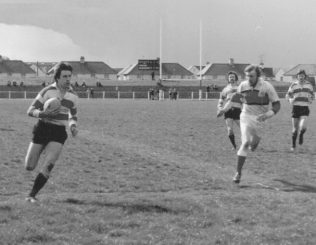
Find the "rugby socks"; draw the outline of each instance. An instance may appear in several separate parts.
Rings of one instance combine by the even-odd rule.
[[[300,130],[299,139],[299,144],[302,145],[303,143],[303,136],[306,131],[306,128],[304,128]]]
[[[297,133],[296,129],[293,133],[292,131],[292,147],[295,148],[296,146]]]
[[[39,173],[36,178],[34,182],[33,188],[32,189],[29,195],[31,197],[35,197],[37,193],[41,190],[46,183],[48,179],[49,178],[45,177],[42,173]]]
[[[244,165],[246,158],[245,156],[237,156],[237,172],[240,176],[241,174],[243,165]]]
[[[236,149],[235,137],[234,134],[229,134],[229,136],[228,136],[234,148]]]

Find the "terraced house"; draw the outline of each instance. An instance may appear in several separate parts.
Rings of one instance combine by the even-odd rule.
[[[72,66],[73,70],[73,77],[75,78],[79,78],[83,79],[88,78],[95,78],[111,80],[116,80],[116,76],[117,72],[115,70],[105,63],[101,61],[85,61],[85,58],[82,56],[79,61],[64,61],[67,62]],[[52,74],[55,70],[55,66],[48,71],[48,74]]]
[[[160,73],[159,69],[148,69],[144,70],[139,68],[138,64],[134,64],[125,68],[118,73],[118,79],[121,80],[159,80],[159,77]],[[194,74],[178,63],[163,63],[161,64],[162,68],[162,79],[192,79],[194,78]]]
[[[250,63],[236,63],[235,64],[234,59],[230,58],[228,63],[216,63],[208,64],[202,71],[202,79],[208,80],[219,81],[225,81],[226,79],[227,74],[229,71],[233,71],[237,73],[239,77],[240,80],[245,79],[244,70],[249,64]],[[268,67],[264,67],[264,64],[261,63],[262,68],[263,72],[263,76],[268,80],[273,80],[274,78],[273,68]]]
[[[27,64],[20,60],[11,60],[7,58],[0,55],[0,77],[4,79],[15,79],[29,77],[34,77],[35,73]]]

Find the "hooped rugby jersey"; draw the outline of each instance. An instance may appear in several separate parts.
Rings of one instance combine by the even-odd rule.
[[[238,87],[237,92],[241,94],[241,98],[243,105],[242,109],[242,113],[244,113],[257,116],[261,114],[266,113],[269,109],[269,104],[275,102],[280,101],[277,93],[273,86],[269,82],[265,81],[261,78],[259,78],[255,87],[251,86],[248,80],[242,82]]]
[[[71,89],[67,90],[64,96],[62,97],[61,93],[55,82],[41,90],[33,101],[32,106],[36,109],[43,110],[44,102],[51,98],[59,98],[61,101],[61,106],[60,110],[58,114],[52,118],[42,118],[39,120],[57,125],[61,125],[66,126],[68,122],[69,126],[77,123],[77,109],[78,97]]]
[[[307,81],[305,81],[302,83],[298,82],[300,81],[296,81],[291,84],[287,93],[287,97],[294,100],[293,101],[292,103],[293,105],[302,106],[309,106],[314,98],[314,96],[313,87],[311,83]]]
[[[222,91],[220,95],[220,97],[218,103],[218,109],[219,109],[223,107],[225,103],[230,102],[231,105],[229,106],[237,108],[241,108],[241,101],[235,98],[237,97],[233,95],[235,95],[237,91],[238,85],[234,85],[228,84]]]

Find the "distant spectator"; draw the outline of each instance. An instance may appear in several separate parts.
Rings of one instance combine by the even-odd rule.
[[[169,96],[169,99],[172,100],[173,98],[173,92],[171,87],[168,92]]]
[[[12,84],[14,87],[17,87],[17,82],[15,81],[13,81]]]
[[[24,83],[25,82],[21,81],[19,86],[22,87],[24,87]]]
[[[101,83],[102,82],[97,81],[96,83],[96,87],[103,87]]]
[[[207,93],[209,93],[211,90],[210,86],[208,85],[206,88]]]
[[[92,87],[90,90],[90,97],[93,98],[94,98],[94,89]]]
[[[83,82],[81,86],[81,87],[86,88],[87,87],[85,82]]]
[[[155,74],[154,70],[151,74],[152,80],[153,82],[155,79]]]
[[[74,85],[74,87],[79,87],[79,85],[77,81],[76,81]]]
[[[10,87],[11,87],[11,81],[7,81],[7,86]]]
[[[178,93],[176,89],[177,88],[173,88],[172,93],[173,99],[176,100],[178,95]]]
[[[44,80],[41,85],[43,86],[41,87],[46,87],[46,82]]]
[[[149,90],[149,98],[150,100],[154,100],[154,90],[155,89],[151,88]]]

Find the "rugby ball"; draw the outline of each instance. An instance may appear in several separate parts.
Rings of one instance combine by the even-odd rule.
[[[61,103],[59,99],[57,98],[51,98],[46,101],[45,102],[43,107],[43,111],[53,111],[59,109],[61,107]]]

